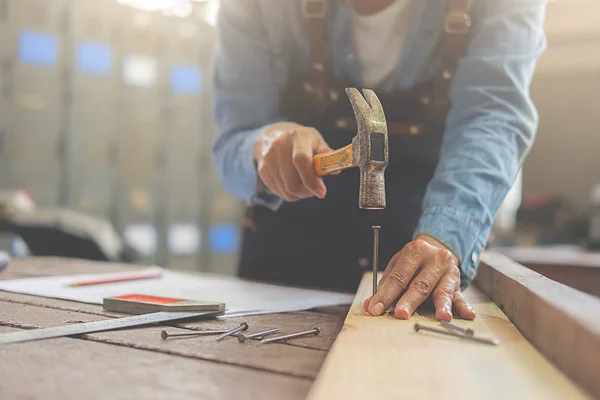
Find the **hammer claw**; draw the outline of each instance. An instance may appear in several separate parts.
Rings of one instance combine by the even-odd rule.
[[[363,96],[358,89],[354,88],[346,88],[345,90],[348,97],[350,101],[355,114],[357,117],[360,116],[362,117],[371,107],[367,102]]]
[[[363,89],[364,96],[369,104],[370,106],[370,110],[372,114],[371,120],[379,123],[385,121],[385,116],[382,105],[379,99],[373,90],[367,89]]]

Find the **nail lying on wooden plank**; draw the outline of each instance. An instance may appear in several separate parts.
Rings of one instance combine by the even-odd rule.
[[[496,339],[489,339],[472,336],[469,336],[451,331],[439,329],[432,327],[422,325],[418,323],[415,323],[414,328],[417,332],[421,330],[437,333],[441,334],[460,338],[475,341],[482,343],[493,345],[498,345],[500,342]]]

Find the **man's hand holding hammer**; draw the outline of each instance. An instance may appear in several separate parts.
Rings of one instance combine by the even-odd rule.
[[[256,163],[258,174],[261,180],[272,192],[288,202],[293,202],[315,196],[322,199],[326,194],[326,188],[321,178],[317,176],[313,168],[313,156],[332,150],[327,144],[321,135],[316,129],[289,122],[283,122],[274,124],[266,128],[256,140],[254,148],[254,159]]]
[[[366,299],[364,303],[364,310],[374,316],[382,315],[400,296],[393,313],[398,319],[408,319],[423,302],[431,296],[436,312],[436,319],[448,321],[452,320],[452,308],[461,318],[473,320],[476,314],[460,291],[460,276],[457,257],[444,245],[434,238],[426,235],[421,235],[410,242],[391,259],[379,284],[379,290],[375,297]],[[254,157],[261,180],[270,190],[288,202],[292,202],[312,197],[325,198],[326,188],[322,180],[315,171],[313,164],[313,156],[332,151],[317,129],[283,121],[267,127],[257,139],[254,148]]]

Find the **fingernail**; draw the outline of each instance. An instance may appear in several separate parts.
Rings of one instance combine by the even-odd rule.
[[[377,316],[383,314],[385,308],[383,304],[384,303],[379,302],[370,308],[370,313]]]
[[[405,306],[400,306],[402,307],[398,307],[395,313],[395,316],[400,319],[408,319],[410,316],[410,314],[408,310]]]

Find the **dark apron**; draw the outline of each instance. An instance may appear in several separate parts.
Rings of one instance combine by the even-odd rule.
[[[275,212],[259,205],[248,209],[239,266],[239,275],[244,278],[307,287],[315,287],[354,292],[363,273],[372,266],[372,225],[382,225],[380,240],[380,269],[385,268],[390,258],[411,240],[419,218],[425,189],[432,177],[437,163],[448,106],[449,79],[446,73],[453,74],[458,59],[464,51],[467,33],[463,29],[459,34],[446,28],[440,41],[441,61],[440,79],[404,90],[389,93],[377,92],[386,114],[389,134],[389,163],[385,173],[387,207],[383,210],[363,210],[358,207],[359,170],[355,168],[344,170],[340,175],[323,177],[328,191],[325,199],[310,198],[292,203],[285,203]],[[324,13],[316,12],[307,20],[311,42],[310,65],[315,66],[305,76],[290,80],[282,98],[281,110],[288,120],[317,129],[331,148],[335,149],[348,145],[356,134],[356,123],[350,103],[343,89],[353,84],[345,82],[334,82],[330,75],[326,34],[327,28]],[[456,13],[457,7],[467,18],[465,1],[451,1],[446,19]]]

